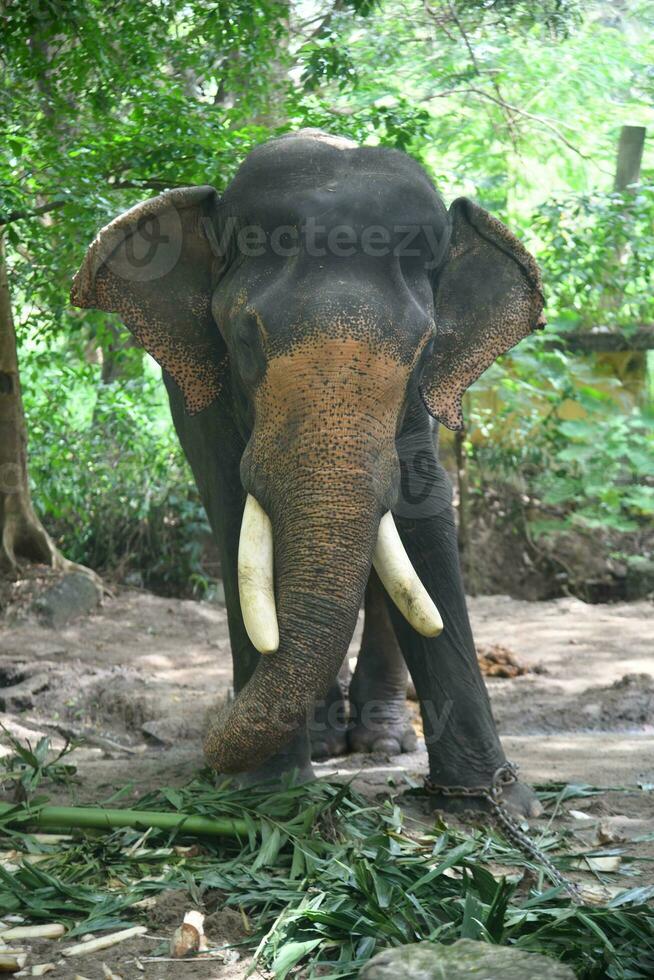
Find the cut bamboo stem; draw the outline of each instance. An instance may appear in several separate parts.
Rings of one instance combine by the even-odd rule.
[[[145,934],[148,929],[144,926],[137,926],[80,943],[73,946],[63,951],[63,956],[70,957],[84,955],[106,949],[132,938]]]
[[[180,830],[189,834],[201,836],[248,836],[249,826],[244,820],[228,818],[213,819],[176,812],[163,812],[127,809],[53,806],[46,806],[30,811],[27,807],[17,809],[15,805],[0,803],[0,820],[13,812],[7,823],[32,823],[41,828],[66,828],[103,829],[108,830],[125,827],[140,829],[154,828],[171,831]]]
[[[34,939],[38,938],[49,939],[57,939],[63,936],[66,930],[64,925],[59,923],[46,924],[31,926],[19,926],[10,928],[0,932],[0,937],[3,941],[17,939]]]
[[[16,973],[24,967],[27,961],[27,954],[9,954],[11,953],[0,952],[0,973]]]

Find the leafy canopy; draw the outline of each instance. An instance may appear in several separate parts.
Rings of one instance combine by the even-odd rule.
[[[646,149],[642,189],[626,198],[611,193],[617,135],[622,123],[646,123],[652,94],[650,59],[654,22],[651,5],[634,0],[618,6],[599,0],[487,0],[301,0],[224,0],[208,3],[197,0],[24,0],[0,3],[2,84],[0,88],[0,228],[6,230],[32,448],[36,503],[74,556],[104,565],[116,559],[76,514],[95,513],[91,474],[116,472],[115,510],[134,516],[112,540],[146,540],[148,523],[160,521],[162,496],[142,494],[142,473],[160,473],[161,459],[176,459],[168,471],[174,499],[188,502],[188,474],[174,441],[164,404],[151,398],[152,365],[127,343],[114,317],[69,308],[69,281],[97,229],[126,207],[167,187],[199,182],[223,188],[250,147],[275,132],[308,125],[407,150],[426,164],[447,199],[467,193],[521,231],[544,266],[551,331],[603,325],[628,329],[653,320],[651,228],[653,213],[651,150]],[[650,478],[639,464],[647,395],[639,396],[630,419],[612,424],[620,399],[595,384],[579,357],[553,356],[536,341],[523,346],[477,386],[468,404],[473,438],[484,442],[478,463],[495,459],[498,479],[511,465],[528,474],[530,493],[552,495],[587,521],[639,522],[647,510]],[[107,375],[118,378],[119,394],[97,391],[98,411],[80,418],[56,391],[62,385],[79,402]],[[166,443],[142,438],[137,452],[115,454],[114,445],[130,446],[152,419],[167,432]],[[587,415],[587,432],[565,426],[571,402]],[[501,410],[490,409],[485,393],[490,379],[503,395]],[[600,431],[612,449],[611,466],[595,451]],[[76,468],[67,457],[73,445],[91,464]],[[599,479],[585,483],[587,449]],[[183,508],[169,516],[173,523],[191,522]],[[56,487],[46,474],[60,470],[68,476]],[[48,395],[57,406],[58,419],[48,417]],[[543,397],[548,403],[547,425],[540,424]],[[175,562],[175,553],[159,553],[164,563]]]

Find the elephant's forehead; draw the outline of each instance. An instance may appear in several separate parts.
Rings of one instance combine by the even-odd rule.
[[[274,187],[260,190],[256,198],[250,203],[246,215],[249,220],[264,227],[286,223],[293,225],[312,219],[328,228],[343,224],[359,228],[377,225],[401,232],[406,225],[436,224],[439,216],[434,206],[434,201],[423,188],[393,176],[354,173],[335,176],[322,184],[302,187],[289,187],[282,183]]]
[[[418,164],[404,154],[382,148],[360,147],[348,143],[337,148],[327,141],[314,138],[290,138],[265,144],[248,157],[225,193],[224,202],[248,221],[265,226],[284,223],[293,224],[313,218],[327,225],[346,223],[357,225],[378,224],[387,227],[404,224],[439,224],[445,221],[445,209],[437,193]]]

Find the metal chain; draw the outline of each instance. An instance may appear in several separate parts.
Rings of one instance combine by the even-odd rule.
[[[573,901],[580,902],[579,888],[560,872],[545,853],[524,833],[519,824],[501,801],[504,787],[517,782],[518,766],[507,761],[495,771],[490,786],[471,787],[455,786],[440,786],[425,777],[425,788],[428,793],[462,798],[471,797],[482,798],[487,801],[497,822],[512,842],[525,854],[542,865],[548,876],[555,885],[563,887]]]

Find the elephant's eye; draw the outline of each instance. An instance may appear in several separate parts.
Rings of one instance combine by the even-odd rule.
[[[265,369],[265,356],[261,331],[255,315],[250,313],[239,325],[234,334],[234,352],[240,375],[246,383],[251,383],[257,380]]]

